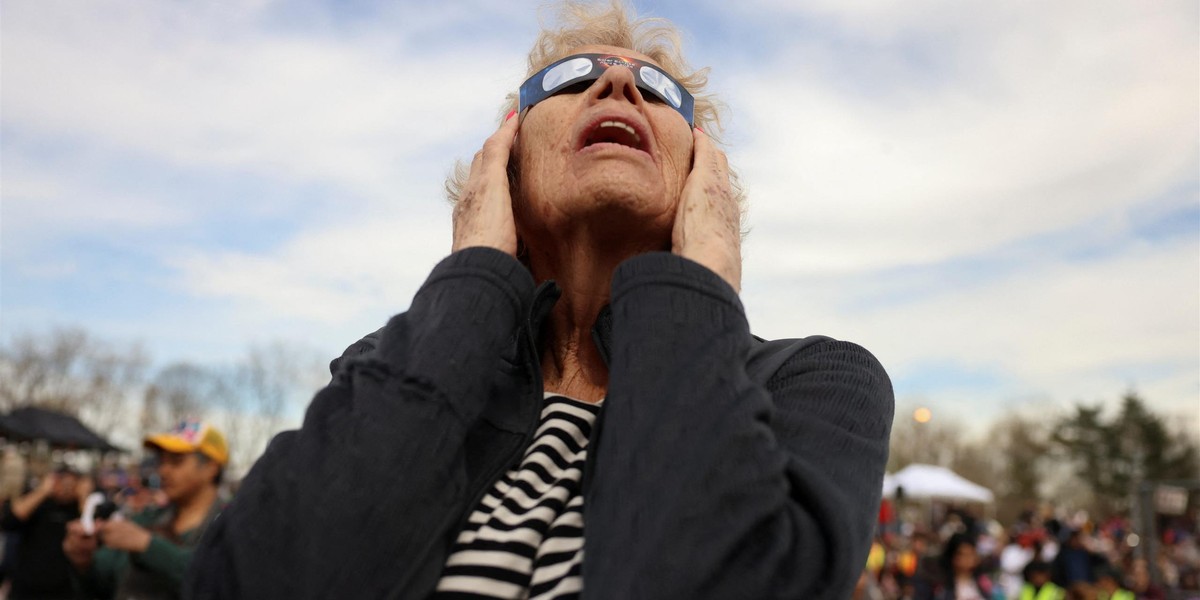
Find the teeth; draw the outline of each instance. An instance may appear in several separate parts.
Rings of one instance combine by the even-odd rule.
[[[640,137],[632,127],[625,123],[617,121],[606,121],[601,123],[599,127],[614,127],[622,129],[632,135],[636,143],[640,144]]]

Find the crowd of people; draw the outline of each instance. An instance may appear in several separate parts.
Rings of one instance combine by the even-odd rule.
[[[4,543],[0,571],[4,579],[0,598],[58,600],[62,599],[131,598],[150,600],[179,598],[193,548],[225,504],[219,492],[229,451],[222,433],[199,421],[185,420],[172,430],[145,438],[150,460],[123,468],[108,466],[85,473],[64,461],[47,473],[30,478],[29,486],[5,499],[0,514]],[[16,464],[10,451],[4,462],[7,476]]]
[[[4,535],[1,598],[178,598],[192,547],[225,504],[218,493],[228,452],[220,432],[199,422],[185,421],[170,432],[145,438],[153,457],[125,468],[106,467],[87,474],[63,464],[4,501],[0,522]],[[1151,600],[1200,599],[1200,522],[1195,509],[1180,517],[1160,518],[1156,532],[1139,535],[1128,518],[1118,515],[1097,522],[1080,514],[1059,517],[1051,507],[1025,513],[1008,527],[964,509],[951,507],[907,522],[886,516],[880,526],[854,596],[855,600]],[[5,476],[12,476],[12,460],[5,460]],[[885,499],[884,515],[893,512],[890,501]],[[1146,535],[1156,536],[1152,547]]]
[[[1169,518],[1160,516],[1155,531],[1138,534],[1129,519],[1120,515],[1097,521],[1081,513],[1068,516],[1057,515],[1051,506],[1026,512],[1008,527],[958,508],[946,511],[944,517],[920,523],[882,523],[855,593],[855,600],[1155,600],[1200,599],[1200,526],[1195,508],[1184,516]]]

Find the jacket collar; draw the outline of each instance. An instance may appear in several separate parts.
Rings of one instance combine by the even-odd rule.
[[[527,367],[527,372],[536,374],[525,383],[527,387],[519,391],[517,398],[493,398],[483,412],[483,418],[498,428],[515,433],[531,433],[530,424],[535,426],[542,407],[543,389],[541,385],[540,366],[541,349],[538,345],[548,316],[561,296],[561,289],[552,279],[538,285],[530,304],[525,326],[518,336],[512,355],[516,367]],[[609,305],[605,305],[601,310],[592,329],[592,338],[607,365],[610,361],[612,322],[612,313]]]
[[[541,350],[536,344],[540,342],[542,329],[551,311],[561,296],[561,288],[552,280],[547,280],[537,287],[530,308],[528,319],[528,326],[535,344],[535,355],[541,357]],[[600,311],[592,328],[592,338],[598,349],[606,365],[610,364],[610,357],[612,326],[612,316],[611,305],[606,304]]]

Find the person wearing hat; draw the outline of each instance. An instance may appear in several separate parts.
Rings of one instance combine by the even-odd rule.
[[[119,516],[96,522],[94,534],[87,532],[80,520],[68,524],[67,536],[63,544],[65,553],[80,575],[77,581],[83,594],[90,598],[174,599],[181,597],[181,585],[195,546],[203,533],[219,513],[223,505],[219,498],[218,489],[228,457],[228,450],[224,435],[210,425],[191,419],[183,421],[169,432],[148,436],[144,443],[146,448],[157,453],[160,485],[169,502],[165,507],[148,509],[127,518]]]

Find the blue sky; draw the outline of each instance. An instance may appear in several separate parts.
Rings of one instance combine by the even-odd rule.
[[[922,403],[953,419],[978,424],[1010,408],[1043,415],[1079,401],[1112,403],[1134,386],[1157,408],[1200,431],[1200,19],[1196,2],[1019,2],[755,0],[747,2],[638,2],[640,13],[671,18],[682,27],[691,64],[711,67],[711,87],[729,106],[723,138],[752,202],[743,296],[754,330],[772,338],[822,333],[860,342],[878,355],[894,378],[901,414]],[[110,340],[144,343],[156,361],[229,362],[250,344],[281,339],[331,356],[405,307],[430,268],[449,251],[450,217],[440,189],[455,160],[470,157],[496,124],[500,99],[519,84],[540,16],[536,2],[391,3],[253,0],[230,6],[112,1],[11,0],[0,7],[0,169],[0,336],[79,324]]]

